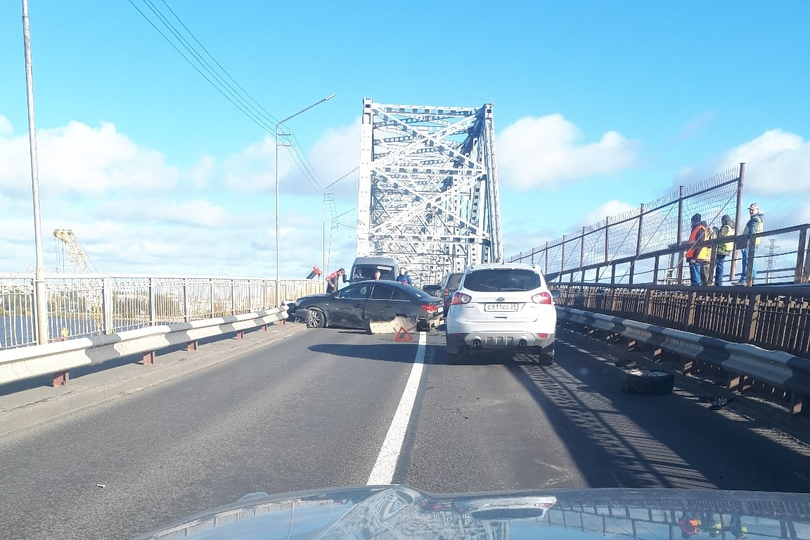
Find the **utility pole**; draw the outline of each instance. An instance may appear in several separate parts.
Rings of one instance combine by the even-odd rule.
[[[30,40],[30,31],[27,0],[22,0],[22,12],[26,77],[28,112],[30,154],[35,237],[35,265],[34,295],[36,308],[37,336],[39,345],[48,343],[47,303],[43,264],[42,240],[38,172],[38,164],[34,107],[33,82]]]

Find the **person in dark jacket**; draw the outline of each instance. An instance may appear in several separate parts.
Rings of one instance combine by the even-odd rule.
[[[396,280],[397,281],[404,284],[413,285],[412,281],[405,268],[401,268],[400,273]]]
[[[742,253],[742,273],[739,281],[733,284],[740,285],[746,285],[749,268],[749,257],[751,258],[750,271],[752,284],[756,277],[756,271],[753,260],[756,249],[760,242],[760,237],[753,238],[753,235],[763,232],[764,226],[764,215],[761,211],[757,203],[752,203],[749,207],[749,213],[750,217],[745,227],[742,232],[744,245],[740,246]]]
[[[341,276],[344,283],[348,282],[348,279],[346,277],[344,268],[339,268],[337,271],[333,272],[326,277],[327,287],[326,292],[329,293],[337,291],[339,287],[339,280]]]

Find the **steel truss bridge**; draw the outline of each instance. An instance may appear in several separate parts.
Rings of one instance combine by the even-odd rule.
[[[461,271],[473,263],[502,261],[503,253],[492,103],[475,108],[378,104],[367,98],[363,100],[357,239],[357,256],[390,256],[405,266],[417,284],[437,283],[447,272]]]

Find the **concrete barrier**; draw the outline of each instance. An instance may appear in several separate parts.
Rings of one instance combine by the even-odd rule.
[[[143,354],[144,363],[153,363],[155,351],[185,343],[190,350],[195,350],[198,340],[219,335],[235,333],[239,336],[247,329],[262,327],[287,318],[286,306],[270,310],[176,324],[154,326],[87,338],[71,339],[47,344],[0,351],[0,385],[53,373],[55,384],[67,384],[67,372],[75,368],[133,355]]]

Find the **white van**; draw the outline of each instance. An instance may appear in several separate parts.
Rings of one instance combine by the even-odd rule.
[[[370,279],[374,279],[374,274],[377,269],[381,272],[380,279],[389,280],[395,280],[399,273],[398,264],[393,258],[385,257],[356,257],[349,276],[349,282],[356,282]]]

